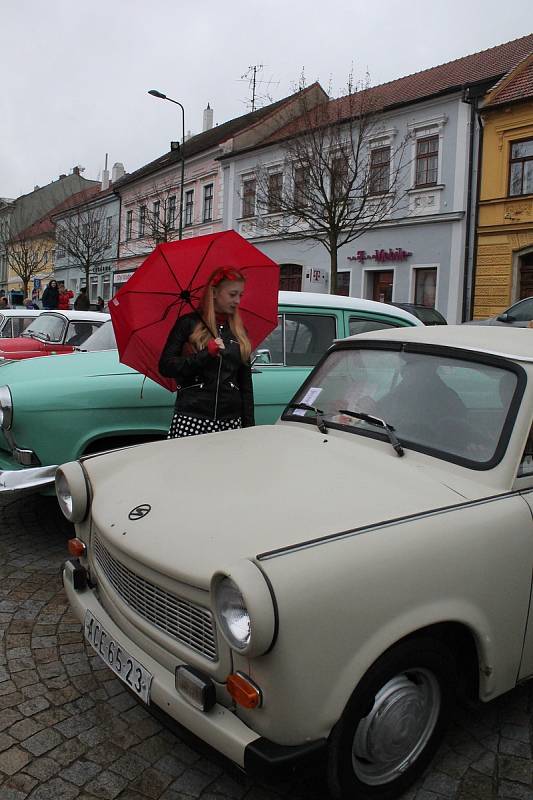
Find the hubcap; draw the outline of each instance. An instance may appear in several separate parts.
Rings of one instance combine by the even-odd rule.
[[[438,718],[441,705],[441,693],[439,684],[432,672],[422,668],[414,668],[391,679],[376,694],[373,707],[367,716],[361,720],[355,733],[352,748],[352,762],[354,771],[359,780],[371,786],[387,783],[399,777],[421,753],[432,735]]]

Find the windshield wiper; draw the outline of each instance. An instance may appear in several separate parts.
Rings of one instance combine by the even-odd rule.
[[[404,456],[404,450],[402,446],[395,435],[393,426],[389,425],[384,419],[362,412],[355,411],[344,409],[340,409],[338,413],[367,422],[368,424],[377,426],[383,428],[387,434],[390,442],[399,457]]]
[[[324,421],[323,416],[324,412],[321,410],[313,406],[311,406],[305,403],[288,403],[287,408],[301,409],[307,411],[311,411],[315,413],[317,427],[321,433],[326,434],[329,432]]]

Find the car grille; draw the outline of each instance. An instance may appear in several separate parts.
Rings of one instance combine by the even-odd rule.
[[[112,586],[125,603],[143,618],[167,634],[211,661],[217,660],[217,650],[214,621],[211,613],[204,608],[167,592],[134,572],[112,556],[96,535],[93,539],[93,544],[97,562]]]

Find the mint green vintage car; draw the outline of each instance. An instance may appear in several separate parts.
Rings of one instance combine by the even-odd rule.
[[[52,493],[55,473],[58,464],[76,459],[83,455],[164,438],[170,423],[175,395],[119,362],[111,322],[103,325],[83,346],[88,351],[15,362],[5,361],[0,364],[0,492],[44,491]],[[294,292],[279,292],[279,325],[253,355],[255,410],[257,424],[271,424],[276,420],[313,367],[335,339],[383,328],[422,324],[413,315],[396,307],[363,299]]]

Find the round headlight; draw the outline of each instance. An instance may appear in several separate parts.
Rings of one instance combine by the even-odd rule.
[[[13,410],[13,406],[11,392],[8,386],[0,386],[0,427],[4,430],[9,430],[12,424]]]
[[[56,492],[57,498],[61,509],[66,518],[73,523],[81,522],[86,516],[88,505],[88,491],[84,472],[79,462],[68,462],[57,469],[55,478]]]
[[[251,633],[251,622],[244,598],[236,585],[231,579],[226,577],[216,584],[215,600],[219,622],[223,633],[231,646],[238,650],[245,650],[250,641]]]
[[[222,634],[232,649],[249,657],[253,657],[263,654],[271,648],[276,637],[277,625],[277,614],[271,588],[261,570],[251,561],[244,559],[235,564],[231,569],[215,573],[212,578],[211,587],[215,617]]]

